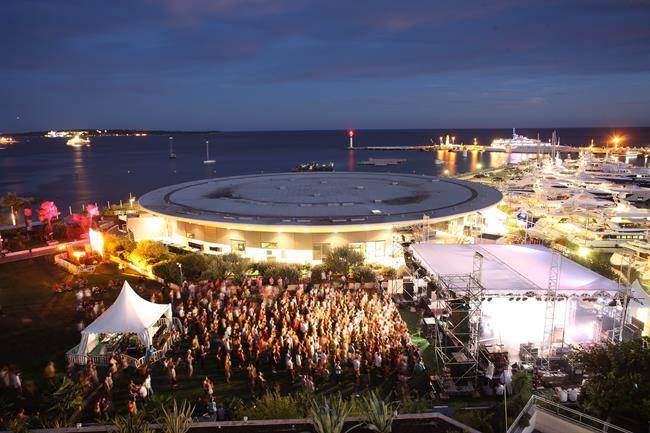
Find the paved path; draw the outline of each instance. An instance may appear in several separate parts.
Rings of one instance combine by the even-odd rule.
[[[55,245],[33,248],[31,251],[25,250],[7,253],[5,257],[0,257],[0,264],[9,263],[39,257],[55,254],[61,249],[65,249],[67,246],[84,245],[90,243],[86,238],[81,240],[64,243],[60,243]]]

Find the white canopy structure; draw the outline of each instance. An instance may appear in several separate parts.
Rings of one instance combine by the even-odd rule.
[[[154,336],[160,326],[160,319],[164,317],[166,326],[170,326],[172,322],[172,311],[171,304],[158,304],[147,301],[139,296],[125,280],[122,290],[113,304],[85,329],[81,331],[82,338],[77,350],[77,355],[84,356],[94,349],[98,342],[98,334],[118,334],[131,333],[136,334],[145,347],[151,347]]]
[[[503,295],[509,292],[534,292],[538,294],[547,292],[552,251],[545,247],[536,245],[503,245],[485,244],[463,245],[435,244],[415,244],[410,247],[414,257],[427,272],[439,278],[452,275],[466,275],[472,272],[474,254],[478,251],[483,257],[481,285],[485,288],[485,294]],[[567,296],[595,296],[612,295],[620,291],[619,284],[563,256],[561,264],[558,286],[558,293]]]

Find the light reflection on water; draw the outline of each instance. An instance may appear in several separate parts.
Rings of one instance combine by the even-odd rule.
[[[174,144],[177,159],[168,159],[169,147],[167,136],[131,137],[106,137],[92,138],[92,147],[75,148],[65,145],[65,139],[26,138],[0,152],[0,195],[10,191],[43,199],[54,200],[61,210],[71,205],[75,211],[83,204],[95,202],[105,205],[108,199],[112,202],[127,201],[130,192],[137,196],[160,186],[198,179],[245,174],[289,171],[298,164],[312,161],[322,163],[334,162],[336,170],[359,171],[388,171],[438,175],[447,170],[452,175],[476,170],[478,166],[488,168],[521,161],[535,155],[482,152],[444,152],[347,150],[347,135],[342,131],[224,133],[213,135],[177,135]],[[450,131],[403,131],[380,130],[358,132],[355,146],[405,146],[429,144],[429,138],[444,135]],[[496,136],[507,136],[511,131],[471,130],[464,135],[462,131],[455,132],[459,141],[469,142],[476,136],[480,143],[488,143]],[[359,162],[371,158],[407,159],[403,164],[382,167],[358,166]],[[210,139],[210,154],[218,162],[204,165],[206,139]],[[586,138],[603,132],[586,130],[575,142],[585,142]],[[644,161],[642,157],[632,161],[642,165]],[[444,165],[434,164],[435,159],[444,160]]]

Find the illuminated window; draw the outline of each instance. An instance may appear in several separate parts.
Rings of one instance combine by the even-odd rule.
[[[235,240],[231,239],[231,251],[237,253],[244,253],[246,249],[246,245],[245,241],[239,240]]]
[[[314,244],[313,245],[313,259],[316,260],[322,260],[326,256],[330,249],[330,244],[328,243],[316,243]]]
[[[385,241],[376,241],[372,242],[366,242],[366,257],[371,259],[385,256]]]
[[[264,249],[277,249],[278,247],[278,246],[277,242],[261,242],[261,248]]]
[[[352,249],[363,254],[365,254],[365,247],[364,243],[350,243],[349,246]]]

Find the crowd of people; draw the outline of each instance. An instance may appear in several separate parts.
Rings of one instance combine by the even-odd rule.
[[[204,408],[214,418],[223,418],[223,407],[219,398],[219,383],[230,383],[234,371],[245,373],[252,396],[287,386],[313,392],[326,382],[336,384],[348,379],[357,389],[370,384],[373,375],[384,377],[395,374],[397,387],[406,388],[412,375],[424,372],[424,365],[417,347],[412,344],[408,329],[391,298],[375,290],[352,290],[336,288],[330,283],[317,285],[301,284],[289,291],[280,280],[264,282],[261,278],[252,278],[239,285],[224,281],[184,282],[180,288],[167,288],[164,292],[152,293],[150,299],[156,302],[171,302],[174,316],[180,320],[182,327],[174,328],[173,345],[159,365],[165,371],[171,390],[183,386],[179,371],[185,379],[202,373],[207,362],[217,362],[219,374],[204,377],[202,381]],[[143,365],[136,379],[130,383],[128,406],[133,413],[152,395],[150,365]],[[116,374],[117,359],[109,370],[109,375]]]

